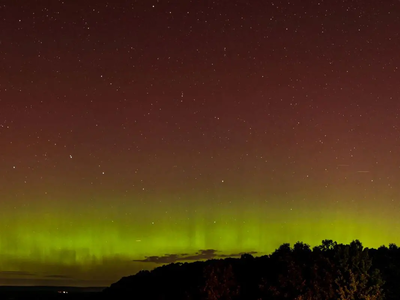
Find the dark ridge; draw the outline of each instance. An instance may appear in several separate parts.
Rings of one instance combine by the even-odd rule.
[[[352,299],[389,300],[400,299],[400,248],[393,244],[376,249],[364,248],[358,240],[354,241],[349,244],[339,244],[331,240],[324,240],[321,245],[311,248],[306,244],[299,242],[292,247],[288,244],[283,244],[270,255],[254,257],[250,254],[244,254],[239,258],[214,259],[200,262],[186,263],[173,263],[156,268],[151,271],[141,271],[134,275],[122,278],[103,291],[102,296],[106,299],[113,299],[196,300],[240,300],[279,300],[283,299],[298,300],[323,300]]]

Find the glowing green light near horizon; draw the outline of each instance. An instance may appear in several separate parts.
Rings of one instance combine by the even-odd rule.
[[[145,224],[137,223],[133,220],[104,220],[92,218],[77,219],[70,216],[57,215],[39,220],[26,216],[7,229],[5,223],[0,223],[2,229],[0,265],[4,268],[8,265],[7,259],[16,260],[30,260],[46,263],[74,265],[89,265],[105,259],[117,257],[129,260],[142,259],[146,256],[176,253],[194,253],[201,249],[215,249],[224,254],[229,254],[250,251],[257,251],[261,254],[269,253],[285,242],[303,241],[312,245],[320,244],[321,240],[326,238],[348,243],[354,239],[360,239],[365,246],[377,247],[390,240],[395,242],[398,238],[394,230],[388,232],[389,224],[377,225],[370,221],[345,217],[332,219],[333,214],[325,213],[324,220],[316,223],[312,222],[313,218],[304,211],[304,218],[291,221],[280,222],[272,215],[261,219],[257,215],[240,218],[222,212],[216,215],[215,221],[201,215],[189,220],[181,215],[173,215],[171,220],[159,216],[157,221]],[[279,219],[290,219],[288,215],[281,215]]]
[[[67,275],[82,280],[95,278],[109,284],[123,276],[133,274],[142,269],[153,269],[157,264],[136,262],[150,256],[163,256],[169,254],[184,254],[192,255],[200,250],[213,249],[220,254],[228,255],[256,251],[259,255],[268,254],[284,243],[302,241],[312,246],[319,245],[324,238],[346,243],[358,238],[364,246],[375,247],[391,243],[398,243],[399,239],[393,219],[387,218],[389,214],[384,207],[375,210],[369,207],[349,206],[346,200],[341,206],[327,197],[325,202],[317,202],[318,194],[308,202],[302,201],[289,201],[290,196],[278,198],[273,201],[265,201],[255,197],[248,197],[252,202],[241,201],[237,196],[224,194],[224,198],[233,200],[222,202],[218,205],[202,204],[200,196],[187,196],[188,201],[176,201],[171,197],[152,196],[145,202],[138,204],[120,199],[111,202],[97,199],[92,206],[90,201],[84,201],[71,203],[65,199],[53,203],[36,201],[25,209],[14,210],[12,205],[3,211],[0,220],[0,270],[31,272],[37,274],[54,274]],[[158,202],[153,206],[154,199],[166,199],[163,203]]]

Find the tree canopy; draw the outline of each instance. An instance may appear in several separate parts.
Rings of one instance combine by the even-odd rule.
[[[236,299],[257,300],[265,299],[278,300],[290,299],[301,300],[367,300],[400,299],[400,289],[397,284],[400,278],[400,248],[393,244],[377,249],[364,248],[360,241],[356,240],[348,244],[339,244],[331,240],[324,240],[320,245],[313,248],[301,241],[293,245],[283,244],[270,255],[254,257],[250,254],[244,254],[239,258],[230,258],[190,263],[174,263],[157,268],[152,271],[142,271],[133,276],[123,278],[109,287],[103,292],[104,296],[115,299],[155,299],[232,300]]]

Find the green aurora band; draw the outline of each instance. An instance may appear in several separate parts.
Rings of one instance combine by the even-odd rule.
[[[0,268],[4,270],[48,273],[49,266],[65,274],[72,268],[71,275],[80,275],[80,279],[93,278],[93,273],[103,268],[104,273],[98,279],[110,282],[120,277],[134,273],[143,268],[155,268],[155,264],[136,263],[132,260],[142,260],[146,257],[185,253],[194,254],[202,249],[216,249],[218,253],[227,255],[256,251],[259,255],[271,253],[284,242],[294,243],[301,240],[313,246],[318,245],[324,239],[331,239],[341,242],[347,243],[355,239],[361,240],[365,247],[378,247],[386,243],[399,241],[399,237],[393,225],[393,221],[382,216],[388,213],[381,211],[382,215],[379,219],[379,210],[375,210],[374,216],[366,214],[372,209],[357,212],[357,207],[319,206],[314,203],[311,208],[302,209],[285,205],[272,207],[266,202],[254,201],[252,205],[236,204],[220,204],[208,209],[200,205],[195,209],[189,210],[181,204],[176,203],[175,207],[158,205],[157,210],[149,214],[150,206],[146,204],[128,209],[121,204],[120,208],[103,203],[101,207],[93,208],[81,204],[79,208],[68,209],[66,205],[67,201],[62,201],[64,207],[60,204],[53,207],[42,205],[31,207],[25,211],[4,213],[0,221],[1,234],[0,241]],[[113,262],[130,262],[125,270],[104,270],[108,262],[111,266]]]

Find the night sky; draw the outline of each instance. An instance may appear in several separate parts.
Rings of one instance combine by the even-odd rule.
[[[291,1],[232,0],[210,1],[181,0],[95,1],[4,1],[0,5],[0,284],[29,284],[103,286],[144,269],[150,269],[165,263],[248,253],[266,255],[283,243],[303,241],[315,247],[325,238],[347,243],[357,238],[368,248],[400,242],[400,35],[400,2],[395,0]]]

